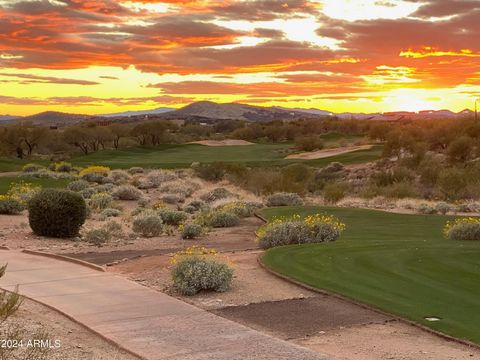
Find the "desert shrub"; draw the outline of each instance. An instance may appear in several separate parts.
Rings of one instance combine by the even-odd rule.
[[[297,215],[290,218],[278,218],[262,226],[257,232],[257,237],[260,247],[266,249],[271,247],[295,244],[328,242],[337,240],[345,229],[345,225],[333,216],[314,214],[303,219]]]
[[[193,239],[198,237],[203,233],[203,229],[201,225],[192,223],[191,224],[187,224],[182,228],[181,233],[183,239]]]
[[[149,183],[152,184],[152,187],[158,187],[163,183],[170,181],[173,181],[178,179],[178,177],[175,173],[171,171],[160,170],[156,170],[148,173],[145,180]]]
[[[172,194],[176,194],[180,195],[184,197],[188,197],[192,195],[195,190],[196,189],[192,186],[182,181],[176,181],[174,182],[168,182],[163,184],[159,189],[160,192]]]
[[[145,170],[143,168],[139,167],[131,167],[131,168],[127,170],[130,175],[141,174],[145,172]]]
[[[476,240],[480,240],[480,218],[460,218],[453,221],[447,222],[443,229],[443,233],[448,239],[455,240],[470,240],[474,241]]]
[[[173,282],[173,286],[175,290],[184,295],[194,295],[201,291],[208,291],[225,292],[230,288],[233,277],[233,271],[226,263],[222,261],[210,251],[196,248],[190,248],[176,254],[174,258],[174,265],[171,272]]]
[[[108,193],[112,192],[112,191],[115,187],[115,185],[111,183],[105,183],[107,184],[103,184],[95,186],[94,189],[98,192],[104,192]]]
[[[201,196],[201,199],[205,201],[210,203],[219,200],[231,197],[235,196],[234,195],[234,194],[224,188],[216,188]]]
[[[24,182],[22,181],[11,184],[9,189],[7,193],[7,196],[14,198],[24,206],[26,206],[30,199],[34,196],[41,190],[40,186]]]
[[[439,175],[444,167],[440,161],[431,156],[421,161],[419,165],[417,170],[420,176],[421,183],[427,186],[432,187],[436,184],[438,179]]]
[[[183,207],[183,211],[189,214],[192,214],[196,212],[197,210],[196,208],[190,205],[187,205]]]
[[[113,198],[110,194],[103,192],[98,192],[100,193],[93,194],[90,199],[89,198],[88,204],[91,209],[95,211],[99,211],[107,208],[113,202]]]
[[[240,219],[237,215],[233,213],[228,211],[216,210],[211,210],[202,214],[197,218],[197,222],[203,225],[211,227],[218,228],[232,227],[238,225],[240,221]]]
[[[20,213],[25,209],[25,205],[21,203],[18,199],[9,195],[0,195],[0,214],[9,215],[19,214]]]
[[[330,183],[326,184],[323,190],[323,195],[326,202],[331,204],[335,204],[345,197],[346,193],[347,187],[345,184],[341,183]]]
[[[98,228],[100,229],[93,229],[86,232],[84,237],[84,241],[93,244],[97,246],[101,246],[111,240],[111,235],[109,231],[107,229],[103,228]]]
[[[412,198],[418,196],[418,192],[413,184],[407,181],[400,181],[402,182],[397,182],[384,187],[379,189],[379,194],[384,196],[388,198],[392,198],[399,199],[410,197]]]
[[[102,176],[106,176],[109,174],[110,170],[110,168],[103,166],[90,166],[83,169],[79,172],[79,176],[82,177],[87,174],[93,173],[97,174],[101,174]]]
[[[101,215],[105,218],[116,217],[120,216],[122,212],[120,210],[113,208],[105,208],[101,213]]]
[[[177,204],[185,201],[185,197],[179,194],[166,194],[162,196],[161,199],[164,203],[171,204]]]
[[[122,185],[112,190],[112,194],[115,199],[122,200],[139,200],[142,194],[142,192],[133,186],[129,185]]]
[[[54,171],[59,172],[69,173],[70,172],[73,170],[72,164],[67,162],[59,162],[54,164]]]
[[[87,181],[91,183],[103,183],[104,180],[106,176],[100,173],[93,172],[89,172],[81,176],[82,179]]]
[[[54,172],[46,169],[42,169],[35,172],[27,173],[25,173],[25,176],[42,179],[50,178],[51,179],[59,179],[72,180],[76,179],[76,176],[72,174],[68,173],[60,173]]]
[[[434,214],[437,212],[435,208],[427,204],[423,203],[418,206],[417,210],[419,213],[429,215]]]
[[[164,227],[162,218],[158,215],[153,213],[146,212],[142,212],[134,218],[132,230],[136,233],[138,233],[145,237],[153,237],[161,235]]]
[[[294,193],[276,193],[272,195],[270,195],[267,199],[267,203],[266,201],[267,206],[273,207],[274,206],[300,206],[304,204],[303,200],[298,194]]]
[[[93,195],[97,193],[97,190],[91,187],[87,187],[79,192],[81,196],[85,199],[90,199]]]
[[[475,203],[471,202],[467,202],[465,203],[461,203],[456,206],[456,211],[458,212],[467,213],[471,213],[476,212],[479,210],[479,206]]]
[[[295,138],[295,146],[297,150],[309,152],[311,151],[323,149],[324,145],[324,144],[320,136],[312,135],[308,135],[306,136],[302,136]]]
[[[37,164],[30,163],[25,165],[24,165],[22,169],[23,172],[28,173],[36,172],[42,170],[46,169],[45,168],[44,166]]]
[[[185,212],[181,211],[172,210],[167,208],[163,208],[158,210],[157,211],[157,212],[162,219],[163,223],[167,224],[168,225],[178,225],[182,223],[186,220],[188,216]]]
[[[90,185],[90,183],[89,182],[85,180],[84,180],[81,179],[70,182],[67,186],[67,188],[72,191],[79,192],[89,187]]]
[[[440,202],[436,204],[435,209],[437,212],[443,215],[446,215],[450,210],[451,212],[451,207],[448,203],[442,202]]]
[[[412,181],[415,177],[414,173],[406,167],[399,166],[389,170],[381,171],[373,175],[372,178],[375,184],[380,187],[384,187],[395,183]]]
[[[209,181],[219,181],[223,179],[225,175],[225,171],[223,163],[212,163],[210,164],[197,164],[192,167],[194,171],[195,175],[202,179]]]
[[[102,228],[108,231],[112,236],[113,237],[123,237],[124,235],[122,225],[112,220],[109,221],[105,223],[105,224]]]
[[[77,235],[81,226],[83,225],[86,219],[87,211],[85,200],[78,194],[69,190],[49,189],[44,189],[35,195],[28,203],[29,219],[30,226],[35,234],[43,236],[47,236],[63,238],[73,237]]]
[[[126,171],[122,170],[112,170],[108,176],[114,184],[119,185],[128,183],[131,179],[131,177]]]
[[[470,137],[466,136],[461,136],[456,138],[448,145],[446,153],[448,158],[451,163],[464,163],[472,157],[474,153],[473,151],[475,144],[474,140]]]
[[[233,201],[235,202],[230,202],[222,205],[216,209],[226,212],[230,212],[236,214],[238,217],[243,218],[250,217],[253,215],[255,208],[251,204],[241,201]]]
[[[193,201],[192,201],[185,206],[190,207],[191,207],[195,210],[193,212],[199,211],[202,210],[208,210],[209,207],[204,201],[200,200],[195,200]]]
[[[454,200],[462,198],[467,184],[465,177],[464,171],[456,168],[444,168],[439,174],[437,182],[437,188],[440,195],[447,199]]]

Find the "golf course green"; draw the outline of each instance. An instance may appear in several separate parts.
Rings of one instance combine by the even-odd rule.
[[[295,214],[304,216],[320,212],[335,215],[346,224],[346,230],[338,241],[331,243],[287,246],[269,249],[262,258],[265,265],[277,272],[311,286],[340,294],[380,309],[409,319],[449,335],[480,343],[480,242],[446,240],[442,235],[442,228],[446,221],[452,218],[447,216],[397,214],[372,210],[326,207],[285,207],[264,209],[262,213],[266,219]],[[427,321],[428,317],[437,317],[439,321]]]
[[[125,149],[100,151],[87,155],[74,157],[70,161],[77,166],[86,166],[91,164],[108,166],[112,168],[128,168],[134,166],[139,166],[147,168],[180,168],[189,167],[193,162],[208,163],[216,162],[237,163],[253,166],[285,166],[293,163],[304,162],[312,166],[324,166],[336,160],[345,164],[360,163],[377,160],[381,155],[381,146],[376,146],[371,149],[358,151],[316,160],[304,160],[284,159],[292,145],[288,144],[257,144],[242,146],[221,146],[215,147],[196,144],[180,144],[178,145],[162,145],[154,147],[137,147]]]
[[[4,176],[0,176],[0,194],[6,194],[12,184],[15,183],[23,182],[41,186],[43,188],[65,188],[70,181],[65,179],[38,178],[26,177],[21,176],[19,177]]]

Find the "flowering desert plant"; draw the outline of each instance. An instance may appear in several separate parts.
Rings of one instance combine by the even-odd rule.
[[[35,185],[31,183],[27,183],[22,181],[15,183],[11,184],[9,189],[7,193],[7,197],[8,196],[15,199],[20,202],[24,206],[26,206],[29,200],[36,194],[41,190],[41,186]]]
[[[469,217],[467,218],[458,218],[453,221],[448,221],[443,228],[443,232],[446,238],[453,240],[480,240],[480,218]]]
[[[337,240],[345,229],[345,224],[341,222],[335,217],[330,215],[315,214],[302,218],[298,215],[294,215],[290,217],[286,217],[276,218],[259,228],[257,232],[257,237],[260,247],[267,248],[278,246],[294,244],[313,243],[327,242]]]
[[[106,176],[109,174],[110,170],[110,168],[109,167],[101,166],[90,166],[83,169],[79,172],[79,176],[82,177],[83,177],[88,174],[94,173],[97,174],[101,174],[102,176]]]
[[[193,295],[203,290],[210,291],[224,292],[230,288],[233,277],[233,270],[226,262],[219,258],[218,253],[213,249],[208,249],[194,246],[176,253],[171,261],[173,266],[171,272],[174,289],[184,295]]]

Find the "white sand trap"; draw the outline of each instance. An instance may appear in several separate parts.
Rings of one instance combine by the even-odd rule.
[[[320,150],[316,151],[293,154],[287,156],[286,159],[301,159],[308,160],[324,158],[343,154],[361,150],[366,150],[372,148],[373,145],[360,145],[356,146],[351,146],[336,148]]]
[[[243,140],[228,139],[226,140],[204,140],[192,142],[189,143],[192,144],[199,144],[209,146],[235,146],[252,145],[253,143]]]

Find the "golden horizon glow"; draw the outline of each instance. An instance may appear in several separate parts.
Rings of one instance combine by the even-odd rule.
[[[44,111],[56,111],[85,114],[97,114],[144,110],[165,107],[179,108],[195,101],[239,102],[253,105],[314,108],[335,112],[366,112],[371,113],[449,109],[456,112],[473,108],[474,100],[480,96],[480,45],[477,40],[480,33],[476,20],[480,14],[480,7],[471,2],[437,3],[424,0],[289,0],[285,1],[197,0],[83,0],[27,0],[0,0],[0,25],[4,30],[0,37],[0,114],[29,115]]]

